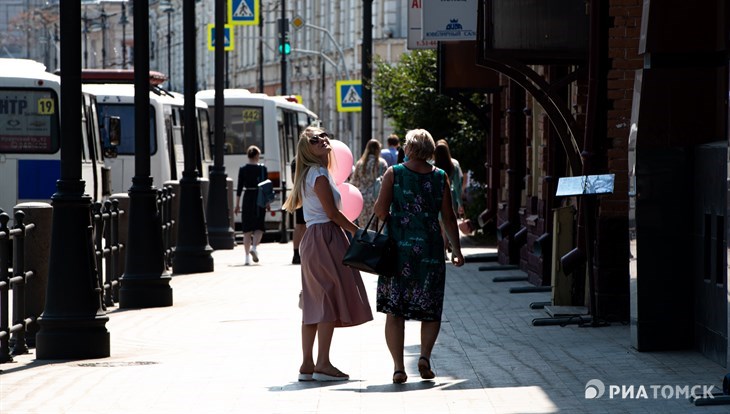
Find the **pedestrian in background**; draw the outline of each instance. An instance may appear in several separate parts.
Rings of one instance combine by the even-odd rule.
[[[462,190],[467,188],[467,175],[463,171],[460,166],[460,162],[456,159],[451,156],[449,145],[447,140],[443,139],[439,139],[436,143],[438,145],[440,144],[445,145],[448,150],[449,148],[449,154],[451,158],[452,163],[457,171],[460,179],[461,186],[460,188],[462,189],[459,193],[462,199],[464,191]]]
[[[439,140],[434,151],[434,165],[443,170],[449,178],[452,204],[452,207],[458,218],[464,217],[464,210],[462,196],[462,191],[463,175],[458,162],[452,158],[448,146],[444,140]],[[442,225],[442,236],[444,241],[445,249],[450,252],[451,248],[445,230]]]
[[[380,194],[375,205],[375,212],[380,219],[388,220],[388,234],[397,243],[398,274],[394,277],[379,276],[377,287],[377,311],[386,313],[385,338],[394,363],[393,383],[404,383],[407,379],[404,362],[404,329],[406,320],[421,320],[421,344],[420,355],[417,365],[421,378],[426,379],[436,378],[430,363],[431,353],[440,329],[445,285],[445,263],[443,257],[444,246],[440,230],[439,213],[453,249],[452,264],[462,267],[464,260],[460,246],[458,229],[452,204],[449,180],[445,172],[429,163],[435,149],[435,144],[429,132],[421,128],[406,133],[405,150],[408,161],[388,168],[384,176]]]
[[[235,214],[241,214],[241,218],[245,255],[245,265],[250,265],[250,260],[252,257],[254,262],[259,262],[257,247],[262,239],[265,228],[265,212],[268,207],[264,208],[258,206],[257,201],[259,188],[258,184],[267,179],[267,170],[265,166],[259,163],[261,151],[257,146],[252,145],[247,149],[248,163],[240,167],[238,174],[236,206],[234,210]]]
[[[400,142],[399,137],[395,134],[390,134],[387,139],[387,143],[388,147],[382,151],[381,157],[386,160],[388,167],[398,163],[398,157],[400,148]]]
[[[292,264],[300,264],[301,260],[299,250],[299,246],[304,233],[306,228],[303,212],[303,208],[300,207],[295,210],[294,217],[294,227],[292,240],[293,248],[293,253]],[[296,172],[296,158],[291,162],[292,177],[294,177]]]
[[[362,155],[355,165],[353,174],[350,179],[350,183],[359,189],[363,199],[363,207],[357,221],[360,226],[366,225],[373,213],[373,207],[380,189],[381,178],[388,166],[386,161],[380,156],[381,152],[381,145],[378,140],[372,139],[366,145],[365,149]]]
[[[330,349],[334,328],[360,325],[373,319],[365,288],[359,272],[342,264],[342,260],[350,244],[345,231],[353,235],[359,228],[341,212],[341,197],[330,171],[333,167],[334,157],[327,133],[317,127],[308,127],[301,134],[297,145],[296,170],[292,192],[282,207],[290,213],[302,206],[307,228],[300,244],[302,287],[301,301],[302,307],[302,346],[303,360],[299,370],[299,380],[338,381],[348,380],[349,376],[333,366],[329,358]],[[316,363],[313,357],[314,338],[319,342]]]

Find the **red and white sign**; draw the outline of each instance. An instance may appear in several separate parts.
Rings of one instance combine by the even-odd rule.
[[[422,29],[422,4],[423,0],[405,0],[408,4],[408,12],[407,21],[408,27],[407,48],[411,50],[418,49],[436,49],[438,44],[437,41],[431,40],[423,40]]]

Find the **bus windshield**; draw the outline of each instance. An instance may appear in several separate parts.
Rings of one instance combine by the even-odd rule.
[[[97,103],[99,123],[102,131],[108,131],[108,128],[104,128],[110,117],[115,116],[120,117],[121,127],[121,134],[120,143],[117,147],[117,155],[135,155],[135,109],[133,104],[109,104]],[[155,108],[150,105],[150,155],[156,154],[157,149],[155,119]],[[110,147],[109,135],[105,132],[102,135],[103,144],[105,148]]]
[[[249,146],[255,145],[261,150],[262,154],[266,152],[264,142],[264,132],[263,111],[263,107],[243,106],[225,106],[224,123],[225,130],[224,145],[224,154],[246,154]],[[209,109],[211,121],[215,119],[215,108],[211,106]]]
[[[55,92],[51,89],[14,89],[0,88],[0,152],[7,153],[56,153],[60,147],[59,135],[58,98]]]

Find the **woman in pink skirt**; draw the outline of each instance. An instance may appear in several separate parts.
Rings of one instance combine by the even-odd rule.
[[[330,172],[334,162],[334,155],[327,135],[321,128],[309,127],[301,133],[297,147],[296,166],[293,190],[283,207],[292,214],[300,205],[303,209],[307,229],[300,243],[300,251],[302,275],[302,343],[303,361],[299,370],[299,381],[346,381],[350,377],[333,366],[329,359],[329,354],[334,328],[360,325],[373,319],[363,281],[358,271],[341,264],[349,243],[344,231],[354,234],[359,228],[341,212],[341,197]],[[316,364],[313,357],[314,340],[318,336],[318,350]]]

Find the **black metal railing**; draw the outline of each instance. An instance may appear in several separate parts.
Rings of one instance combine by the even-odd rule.
[[[25,235],[36,226],[32,223],[24,224],[25,213],[18,211],[14,214],[14,224],[11,230],[8,226],[10,218],[5,212],[0,213],[0,363],[9,362],[13,360],[11,355],[20,355],[28,352],[28,348],[25,338],[25,332],[28,325],[35,322],[38,315],[27,315],[25,303],[25,287],[29,279],[34,276],[34,271],[25,271]],[[10,322],[10,296],[9,292],[12,288],[12,326]],[[10,349],[11,335],[14,342],[12,353]],[[12,241],[12,264],[10,259]]]
[[[119,202],[116,199],[102,203],[97,202],[92,204],[92,216],[97,276],[99,284],[102,288],[102,303],[105,310],[119,301],[119,280],[121,273],[119,263],[123,258],[124,245],[119,240],[119,220],[124,211],[119,209]]]

